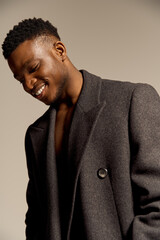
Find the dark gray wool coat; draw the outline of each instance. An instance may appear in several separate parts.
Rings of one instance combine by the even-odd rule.
[[[160,240],[160,98],[154,89],[146,84],[137,84],[108,80],[104,80],[85,71],[82,71],[84,82],[82,90],[76,106],[71,125],[65,161],[59,167],[55,157],[54,146],[54,127],[56,112],[52,105],[46,113],[28,128],[26,135],[26,151],[29,180],[27,192],[28,210],[26,216],[26,232],[27,240],[131,240]]]

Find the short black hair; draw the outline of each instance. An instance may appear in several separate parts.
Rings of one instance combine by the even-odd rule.
[[[57,31],[57,28],[52,25],[49,21],[44,21],[43,19],[39,18],[34,18],[32,19],[31,18],[23,20],[13,27],[13,29],[9,31],[2,45],[3,55],[5,59],[8,59],[12,52],[22,43],[27,40],[30,40],[35,38],[39,36],[48,36],[50,35],[56,37],[59,41],[60,39],[60,37]]]

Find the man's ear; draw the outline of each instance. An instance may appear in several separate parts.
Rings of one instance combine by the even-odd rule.
[[[62,61],[64,61],[66,59],[67,55],[66,48],[64,44],[60,41],[56,41],[54,44],[54,49],[56,54],[60,57],[61,57]]]

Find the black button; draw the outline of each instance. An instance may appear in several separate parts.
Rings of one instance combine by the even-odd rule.
[[[97,173],[97,174],[100,179],[104,179],[107,175],[108,174],[108,170],[105,168],[100,168]]]

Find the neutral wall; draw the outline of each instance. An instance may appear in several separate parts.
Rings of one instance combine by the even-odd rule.
[[[66,45],[68,50],[68,55],[77,68],[81,69],[85,69],[100,76],[112,79],[118,79],[123,81],[146,82],[154,86],[160,94],[160,85],[159,81],[160,75],[160,8],[159,1],[151,0],[83,0],[80,1],[72,0],[63,1],[61,0],[29,0],[25,1],[17,0],[0,0],[0,42],[2,43],[5,36],[9,29],[23,19],[35,16],[50,20],[58,29],[63,41]],[[20,85],[14,80],[5,60],[0,56],[1,89],[0,94],[1,113],[0,122],[0,144],[1,148],[0,153],[0,239],[5,240],[20,240],[24,239],[24,216],[27,208],[25,200],[25,194],[27,182],[27,174],[24,150],[24,137],[27,126],[31,123],[48,108],[25,93]]]

